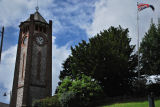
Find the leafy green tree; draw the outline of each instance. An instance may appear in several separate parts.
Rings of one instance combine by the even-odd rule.
[[[99,34],[98,34],[92,38],[90,38],[88,43],[85,41],[81,41],[83,42],[78,44],[80,45],[73,47],[75,48],[71,47],[71,54],[68,58],[63,64],[63,69],[60,74],[60,80],[63,81],[63,80],[66,76],[70,76],[71,80],[81,76],[83,74],[90,76],[95,79],[96,79],[103,89],[106,94],[106,95],[110,96],[121,95],[125,94],[130,91],[130,90],[132,86],[132,81],[135,75],[136,74],[132,71],[135,71],[137,64],[137,55],[133,54],[135,46],[130,44],[131,39],[128,36],[128,29],[123,29],[120,27],[117,28],[111,27],[107,30],[105,30]]]
[[[58,92],[59,100],[60,101],[62,106],[65,107],[81,107],[88,106],[90,102],[94,100],[96,98],[100,96],[102,96],[102,94],[103,92],[101,87],[96,80],[91,78],[91,77],[84,75],[80,76],[82,77],[78,77],[75,79],[74,80],[69,77],[67,77],[63,80],[61,84],[58,88]]]
[[[154,75],[160,74],[160,69],[159,71],[160,67],[160,23],[156,28],[156,25],[155,24],[151,24],[150,28],[146,34],[145,35],[143,39],[140,47],[141,63],[141,74]]]

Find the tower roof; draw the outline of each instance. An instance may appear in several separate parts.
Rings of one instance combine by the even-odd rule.
[[[47,22],[41,15],[37,10],[33,15],[34,15],[34,19],[35,21],[39,21],[44,23],[48,23]],[[25,21],[30,21],[30,18],[29,18]]]

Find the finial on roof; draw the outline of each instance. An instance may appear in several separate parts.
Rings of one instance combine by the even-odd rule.
[[[39,9],[38,4],[38,0],[37,1],[37,5],[35,9],[36,9],[36,11],[37,13]]]
[[[39,8],[37,5],[35,9],[36,9],[36,12],[38,12]]]

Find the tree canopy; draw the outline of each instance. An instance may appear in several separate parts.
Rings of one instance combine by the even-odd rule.
[[[141,63],[141,73],[144,74],[151,75],[155,75],[160,74],[160,69],[159,71],[160,67],[160,25],[159,23],[157,27],[155,24],[151,24],[151,25],[148,31],[145,35],[143,39],[142,40],[140,47]]]
[[[73,79],[74,79],[78,76],[79,78],[83,74],[90,76],[94,79],[96,79],[98,82],[102,87],[107,96],[121,95],[128,92],[131,89],[132,85],[132,80],[134,76],[135,73],[132,71],[135,71],[137,63],[137,55],[134,54],[134,50],[135,46],[130,44],[131,39],[128,36],[128,29],[123,29],[119,26],[118,28],[112,27],[111,27],[107,30],[105,30],[101,32],[92,38],[90,38],[88,43],[85,41],[83,41],[73,48],[72,46],[71,49],[71,54],[63,64],[63,69],[60,74],[60,77],[61,83],[65,77],[69,76]]]

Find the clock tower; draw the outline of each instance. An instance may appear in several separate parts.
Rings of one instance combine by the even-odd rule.
[[[30,107],[35,99],[40,99],[51,96],[52,92],[52,22],[50,19],[49,23],[44,19],[38,11],[38,8],[35,13],[30,15],[30,16],[26,21],[22,22],[21,23],[19,27],[20,27],[19,37],[16,61],[13,84],[11,101],[10,103],[10,107]]]

